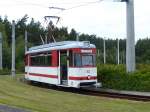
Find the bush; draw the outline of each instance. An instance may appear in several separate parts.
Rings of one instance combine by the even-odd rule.
[[[2,69],[4,70],[0,70],[0,75],[9,75],[10,74],[10,70],[8,69]]]
[[[16,63],[16,72],[19,73],[23,73],[25,70],[25,66],[23,61],[19,61],[21,62]]]
[[[125,66],[121,65],[99,65],[97,66],[98,68],[98,80],[103,83],[102,84],[104,88],[116,89],[123,90],[142,91],[150,91],[150,73],[149,69],[145,69],[145,68],[149,68],[149,65],[148,67],[144,67],[144,69],[140,69],[143,68],[142,65],[139,65],[140,70],[139,68],[135,73],[126,73],[125,68]],[[144,66],[146,66],[145,64]]]

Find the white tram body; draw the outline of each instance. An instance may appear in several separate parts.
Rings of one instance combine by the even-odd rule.
[[[64,41],[62,42],[57,42],[38,46],[30,48],[29,49],[26,53],[25,56],[25,77],[27,80],[41,82],[59,86],[71,87],[78,88],[85,86],[96,85],[97,83],[97,78],[96,57],[96,46],[87,41]]]

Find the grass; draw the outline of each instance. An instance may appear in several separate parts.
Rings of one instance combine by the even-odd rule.
[[[0,76],[0,103],[23,108],[28,109],[34,112],[149,112],[150,110],[150,102],[142,102],[125,100],[108,98],[103,97],[99,97],[82,95],[71,93],[59,91],[43,88],[33,86],[25,84],[19,81],[18,78],[14,78],[14,80],[11,76],[5,75],[4,76]]]

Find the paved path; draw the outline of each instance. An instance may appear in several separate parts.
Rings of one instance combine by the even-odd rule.
[[[0,112],[30,112],[32,111],[28,111],[20,108],[11,107],[6,105],[0,105]]]

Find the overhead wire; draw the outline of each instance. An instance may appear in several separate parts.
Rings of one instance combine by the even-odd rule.
[[[92,2],[64,2],[64,3],[63,2],[60,3],[60,2],[59,3],[49,3],[49,4],[53,4],[54,6],[55,4],[63,5],[64,4],[65,5],[65,4],[79,4],[79,5],[75,5],[76,6],[70,7],[70,8],[67,8],[64,10],[63,11],[72,10],[73,9],[89,5],[91,4],[94,4],[103,1],[103,0],[92,1]],[[32,5],[32,6],[42,7],[42,8],[49,8],[49,6],[48,5],[44,5],[44,4],[33,3],[33,2],[26,2],[26,1],[22,1],[22,0],[13,0],[17,2],[19,2],[17,5]],[[55,14],[58,14],[61,13],[62,11]],[[19,3],[21,3],[19,4]]]
[[[99,1],[89,2],[79,5],[74,6],[67,9],[65,10],[71,10],[72,9],[81,7],[93,4],[98,3],[104,0],[97,0]]]
[[[56,13],[54,14],[59,14],[65,11],[66,11],[78,8],[85,6],[86,6],[97,3],[104,1],[105,0],[97,0],[99,1],[87,2],[86,3],[74,6],[61,11],[61,12]]]
[[[104,0],[97,0],[99,1],[87,2],[85,3],[84,1],[84,5],[82,1],[82,4],[77,5],[66,9],[64,8],[57,8],[60,9],[64,9],[60,11],[62,12],[58,12],[53,15],[55,15],[59,14],[65,11],[71,10],[77,8],[85,6],[92,4],[98,3]],[[54,8],[54,9],[58,7],[48,7],[51,9],[53,9]],[[79,2],[78,1],[78,3],[79,3]]]
[[[87,2],[83,4],[78,5],[68,8],[64,10],[61,10],[61,12],[55,13],[55,15],[58,14],[62,13],[62,12],[74,9],[79,8],[85,6],[86,6],[97,3],[104,1],[102,0],[97,0],[99,1]],[[60,19],[61,21],[61,16]],[[59,23],[62,25],[60,22]],[[65,14],[63,14],[63,15],[64,15]]]
[[[88,5],[95,3],[97,3],[102,1],[104,0],[97,0],[99,1],[87,2],[62,2],[60,3],[61,2],[57,3],[52,2],[54,3],[50,3],[48,4],[56,5],[60,5],[73,4],[79,4],[79,5],[74,6],[67,9],[65,10],[68,10],[80,7]],[[41,7],[47,8],[50,6],[42,4],[41,4],[30,2],[28,2],[20,0],[14,0],[14,1],[22,3],[22,5],[29,5]]]
[[[63,5],[68,4],[75,4],[77,5],[64,9],[66,10],[61,10],[61,11],[54,14],[55,15],[59,14],[65,11],[71,10],[85,6],[86,6],[97,3],[104,1],[102,0],[96,0],[98,1],[84,2],[63,2],[59,3],[61,2],[57,3],[51,3],[53,2],[49,3],[54,5],[57,4],[61,5],[65,4]],[[22,3],[22,5],[29,5],[41,7],[45,8],[49,8],[49,6],[47,5],[41,4],[30,2],[28,2],[20,0],[13,0],[20,3]]]
[[[36,3],[29,2],[17,0],[14,0],[14,1],[22,3],[22,5],[29,5],[41,7],[45,8],[49,8],[48,7],[47,5],[44,5]]]
[[[83,5],[83,1],[82,4],[77,5],[66,9],[64,7],[63,10],[61,10],[61,11],[54,14],[55,15],[62,13],[62,12],[74,9],[81,7],[86,6],[97,3],[104,1],[102,0],[97,0],[99,1],[87,2],[85,4],[85,1]],[[60,17],[60,19],[61,19],[61,18]]]

